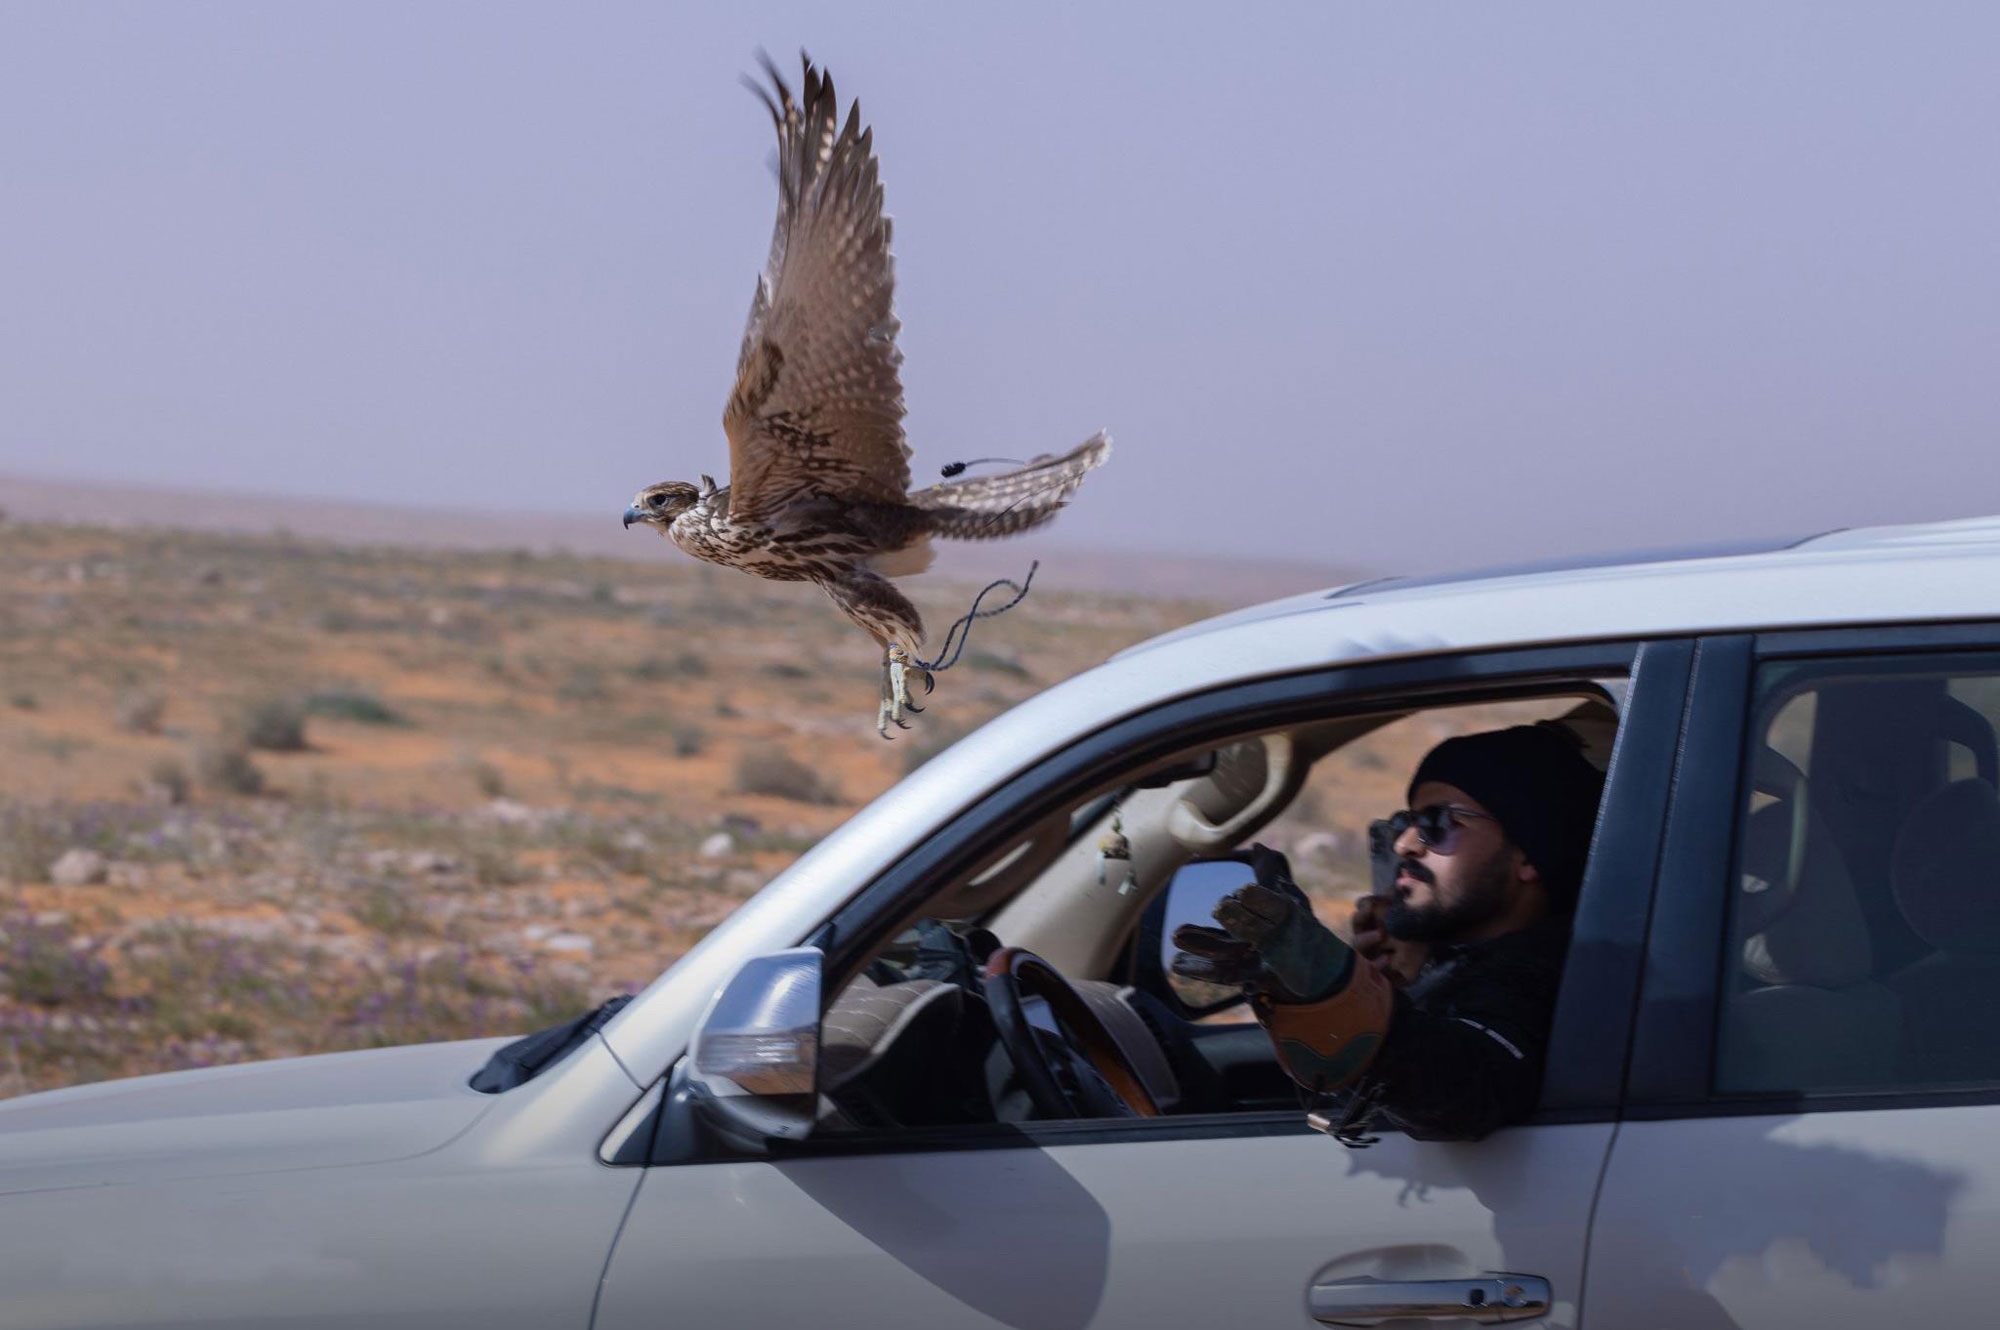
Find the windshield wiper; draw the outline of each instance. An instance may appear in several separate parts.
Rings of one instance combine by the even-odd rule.
[[[520,1038],[499,1048],[469,1080],[470,1087],[482,1093],[496,1094],[509,1090],[533,1078],[584,1043],[632,999],[631,994],[620,994],[575,1019]]]

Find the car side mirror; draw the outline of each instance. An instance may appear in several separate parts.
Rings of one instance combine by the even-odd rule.
[[[1156,979],[1154,990],[1169,998],[1183,1016],[1192,1018],[1217,1012],[1244,1000],[1240,988],[1206,983],[1175,975],[1170,968],[1175,949],[1171,940],[1174,930],[1186,923],[1214,926],[1213,910],[1222,897],[1253,880],[1254,874],[1243,856],[1192,860],[1182,865],[1168,884],[1152,901],[1140,927],[1138,963],[1141,977]]]
[[[686,1079],[701,1113],[727,1137],[752,1146],[772,1139],[799,1140],[808,1135],[817,1115],[824,954],[816,947],[801,947],[752,958],[718,991],[697,1029]]]

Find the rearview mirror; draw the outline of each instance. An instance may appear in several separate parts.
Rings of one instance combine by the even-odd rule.
[[[811,1129],[817,1110],[823,956],[818,948],[800,947],[756,957],[745,963],[717,994],[697,1029],[687,1080],[702,1111],[724,1134],[741,1140],[802,1139]]]

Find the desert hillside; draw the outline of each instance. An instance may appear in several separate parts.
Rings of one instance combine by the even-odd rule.
[[[874,734],[874,650],[814,592],[693,565],[553,554],[341,545],[293,537],[15,523],[0,526],[0,1094],[143,1071],[390,1042],[525,1030],[645,982],[817,837],[963,730],[1125,645],[1205,614],[1197,602],[1037,588],[1018,611],[983,624],[913,731],[885,744]],[[968,586],[916,583],[920,606],[938,628],[964,609]]]
[[[687,557],[649,531],[622,528],[617,518],[628,495],[608,495],[601,513],[512,512],[205,490],[0,474],[0,509],[17,520],[36,523],[77,523],[122,529],[159,528],[247,535],[284,534],[351,545],[438,549],[562,551],[644,563],[684,564]],[[1053,530],[1007,541],[939,543],[934,578],[978,582],[1021,575],[1030,560],[1040,558],[1050,583],[1065,588],[1196,599],[1221,605],[1247,604],[1376,575],[1314,557],[1313,542],[1325,533],[1300,532],[1300,556],[1286,559],[1221,556],[1207,545],[1208,532],[1160,530],[1147,551],[1112,550],[1091,546],[1090,513],[1067,515]]]
[[[873,732],[877,663],[872,646],[814,592],[698,565],[543,552],[351,544],[291,536],[0,521],[0,1096],[119,1075],[346,1048],[526,1031],[646,983],[819,837],[962,732],[1120,648],[1209,613],[1205,602],[1067,589],[1048,576],[1019,609],[983,624],[912,730],[885,744]],[[1422,713],[1384,727],[1322,761],[1286,815],[1259,836],[1282,849],[1336,927],[1367,881],[1366,824],[1397,805],[1419,755],[1444,735],[1560,711],[1544,702]],[[926,578],[911,585],[934,629],[964,610],[974,586]]]

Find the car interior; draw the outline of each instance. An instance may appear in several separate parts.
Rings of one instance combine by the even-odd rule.
[[[1739,875],[1732,905],[1731,968],[1719,1032],[1717,1091],[1732,1094],[1866,1091],[2000,1081],[1990,1030],[2000,1015],[2000,924],[1991,893],[2000,862],[2000,749],[1992,719],[2000,678],[1885,667],[1863,672],[1845,664],[1767,668],[1751,754],[1752,786],[1739,837]]]
[[[1366,827],[1403,803],[1404,783],[1421,753],[1447,736],[1542,719],[1565,725],[1600,769],[1609,763],[1624,682],[1576,680],[1551,683],[1537,693],[1324,717],[1233,738],[1139,770],[1118,773],[937,890],[828,1005],[821,1030],[819,1134],[1036,1120],[1296,1110],[1302,1101],[1235,993],[1181,980],[1166,973],[1172,925],[1205,915],[1222,893],[1250,880],[1248,869],[1226,857],[1260,839],[1290,853],[1295,876],[1329,925],[1345,933],[1350,904],[1373,880]]]

